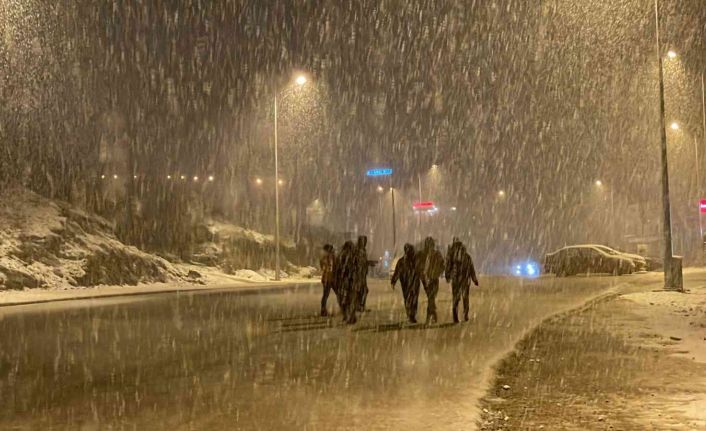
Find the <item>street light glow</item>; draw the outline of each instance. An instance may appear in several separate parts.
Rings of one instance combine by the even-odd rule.
[[[214,181],[214,177],[215,176],[212,175],[208,176],[208,180],[209,182],[213,182]]]
[[[195,182],[199,180],[199,177],[198,176],[194,176],[193,178],[193,182],[194,180]]]
[[[296,77],[295,82],[297,85],[302,86],[307,83],[307,79],[304,75],[300,75]]]
[[[596,180],[595,183],[596,186],[601,187],[603,184],[601,180]]]
[[[113,179],[118,179],[118,175],[116,174],[114,174],[113,177]]]
[[[172,176],[171,175],[167,175],[167,179],[170,180],[172,179]]]
[[[498,196],[500,197],[504,197],[506,194],[504,190],[500,190],[499,192],[498,190]]]
[[[456,211],[457,209],[458,208],[454,206],[449,209],[452,211]]]
[[[384,190],[385,189],[381,186],[378,186],[377,189],[378,192],[382,193]]]
[[[676,122],[672,122],[670,126],[672,130],[679,130],[680,128],[679,124]]]
[[[280,179],[279,181],[278,179],[278,183],[280,186],[284,185],[284,180]]]
[[[263,182],[261,178],[257,178],[256,177],[255,182],[257,185],[261,185]]]
[[[671,50],[670,49],[667,53],[668,58],[673,59],[677,57],[677,53],[675,51]]]

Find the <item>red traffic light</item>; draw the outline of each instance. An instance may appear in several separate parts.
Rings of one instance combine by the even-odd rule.
[[[706,199],[702,199],[701,201],[700,199],[700,212],[704,214],[706,214]]]

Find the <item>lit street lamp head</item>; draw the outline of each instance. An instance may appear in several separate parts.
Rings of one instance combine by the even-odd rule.
[[[667,53],[667,57],[671,59],[673,59],[677,57],[677,53],[674,51],[673,50],[669,50]]]
[[[255,181],[256,185],[262,185],[263,181],[261,178],[256,178]]]
[[[679,124],[676,122],[672,122],[670,126],[672,130],[679,130],[680,128]]]
[[[597,187],[601,187],[603,184],[601,180],[597,180],[596,179],[595,184]]]
[[[298,75],[295,80],[295,83],[300,86],[302,86],[307,83],[307,79],[306,76],[302,75]]]

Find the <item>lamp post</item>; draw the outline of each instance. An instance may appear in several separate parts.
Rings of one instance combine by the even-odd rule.
[[[275,190],[275,280],[280,281],[280,222],[279,199],[279,192],[280,182],[279,177],[278,154],[278,92],[275,92],[274,99],[274,151],[275,173],[275,180],[274,184]],[[302,86],[307,83],[307,78],[303,75],[296,76],[295,82],[298,86]],[[284,96],[280,98],[280,102],[284,100],[286,96],[285,94]]]
[[[663,210],[663,253],[664,277],[665,289],[674,290],[682,290],[682,286],[675,286],[675,278],[673,272],[673,253],[670,200],[669,193],[669,184],[666,129],[665,114],[664,83],[664,77],[660,31],[659,0],[655,0],[656,52],[658,60],[659,96],[661,159],[662,204]]]

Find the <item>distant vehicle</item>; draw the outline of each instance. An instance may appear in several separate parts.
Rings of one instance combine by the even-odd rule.
[[[558,277],[562,277],[585,273],[606,273],[616,275],[632,274],[636,270],[636,266],[633,260],[617,252],[611,253],[605,250],[608,247],[597,245],[576,245],[562,248],[545,256],[544,269],[546,273],[553,273]]]
[[[511,267],[513,275],[518,277],[533,278],[540,276],[541,271],[538,263],[532,260],[526,260],[524,261],[516,262]]]

